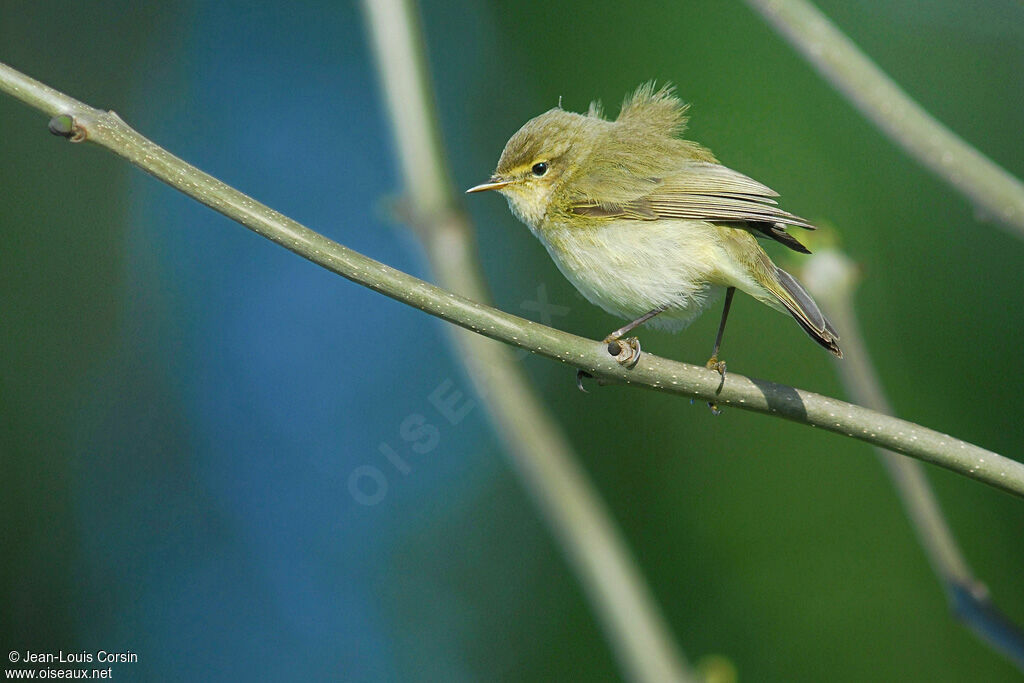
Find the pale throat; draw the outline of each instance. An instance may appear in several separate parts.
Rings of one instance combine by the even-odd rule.
[[[508,202],[511,212],[520,220],[527,225],[534,234],[538,233],[539,227],[544,221],[549,203],[548,199],[551,189],[550,187],[533,187],[526,191],[519,188],[509,188],[503,192]]]

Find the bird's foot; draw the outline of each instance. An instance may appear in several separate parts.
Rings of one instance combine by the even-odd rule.
[[[706,368],[708,369],[717,371],[721,376],[724,383],[726,372],[726,362],[718,359],[718,356],[713,356],[706,362]]]
[[[618,363],[630,369],[636,366],[641,356],[641,346],[638,338],[634,337],[623,339],[614,338],[610,336],[602,341],[607,345],[608,354],[615,358]],[[583,384],[583,380],[593,378],[591,374],[583,370],[578,370],[576,376],[576,382],[578,389],[584,393],[588,393]]]
[[[724,382],[726,374],[726,365],[725,361],[719,360],[717,356],[713,355],[706,363],[706,368],[712,370],[716,371],[721,375],[721,380],[717,391],[720,392],[724,386]],[[713,415],[720,415],[722,411],[718,406],[716,402],[708,402],[707,404]]]
[[[625,339],[604,339],[607,346],[608,353],[614,357],[618,363],[626,367],[631,368],[635,367],[639,360],[641,355],[641,346],[638,337],[630,337]]]

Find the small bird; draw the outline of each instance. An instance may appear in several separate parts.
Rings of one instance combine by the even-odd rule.
[[[838,333],[798,281],[771,261],[756,238],[772,239],[800,253],[811,253],[786,230],[787,226],[815,229],[808,221],[778,208],[773,190],[719,163],[707,148],[683,138],[687,108],[669,84],[658,89],[649,81],[625,98],[617,119],[608,121],[595,101],[585,115],[567,111],[558,106],[530,120],[508,140],[491,179],[466,192],[496,190],[507,198],[511,211],[540,239],[564,276],[592,303],[629,322],[603,339],[619,362],[632,368],[641,357],[637,338],[621,338],[643,323],[674,331],[682,330],[725,290],[724,310],[708,367],[725,376],[725,363],[717,358],[733,295],[737,288],[777,310],[789,313],[812,339],[841,359]]]

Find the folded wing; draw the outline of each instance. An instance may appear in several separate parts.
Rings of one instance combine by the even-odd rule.
[[[691,162],[666,177],[651,180],[651,184],[644,193],[631,200],[612,204],[583,201],[573,205],[571,210],[579,214],[641,220],[678,219],[707,221],[748,230],[775,240],[798,252],[810,253],[805,247],[786,231],[786,226],[795,226],[812,230],[816,228],[804,219],[779,208],[774,198],[778,196],[774,191],[752,179],[717,163]]]

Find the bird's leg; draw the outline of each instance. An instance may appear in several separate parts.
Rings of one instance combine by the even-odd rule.
[[[624,335],[666,310],[668,306],[664,305],[650,311],[633,321],[614,331],[604,338],[603,343],[607,344],[609,354],[616,357],[619,363],[628,367],[634,367],[640,358],[641,349],[638,337],[632,337],[621,339]]]
[[[721,382],[718,390],[720,391],[723,386],[726,373],[726,363],[718,358],[720,348],[733,296],[735,292],[735,287],[729,287],[726,292],[723,312],[716,338],[711,358],[707,361],[706,366],[709,369],[715,370],[721,374]],[[708,405],[712,412],[716,415],[720,413],[717,404],[709,401]]]
[[[639,360],[641,353],[640,341],[635,337],[620,339],[626,334],[667,309],[669,305],[663,305],[650,311],[633,321],[614,331],[605,337],[603,341],[607,346],[608,353],[616,358],[619,363],[630,368],[634,367]],[[586,392],[582,384],[583,378],[592,376],[582,370],[577,371],[577,385],[580,390]]]
[[[735,287],[729,287],[726,292],[723,312],[715,341],[712,355],[706,364],[706,368],[715,370],[719,372],[724,380],[726,369],[726,363],[718,359],[718,356],[733,296],[735,292]]]

